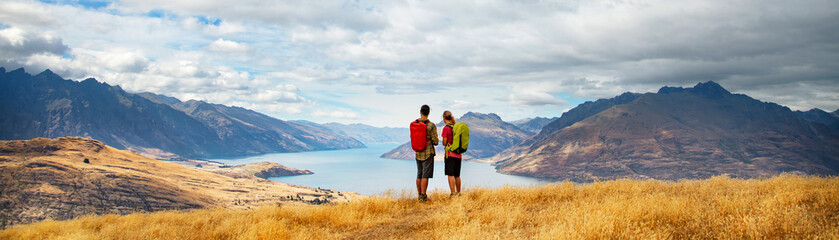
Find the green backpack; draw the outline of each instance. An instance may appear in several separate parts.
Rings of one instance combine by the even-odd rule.
[[[450,145],[445,148],[446,151],[452,152],[460,154],[466,152],[469,145],[469,128],[467,124],[461,122],[459,123],[455,123],[452,127],[453,137],[453,141]]]

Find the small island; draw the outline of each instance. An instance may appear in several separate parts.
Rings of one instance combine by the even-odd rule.
[[[235,178],[251,178],[253,177],[266,179],[274,177],[314,174],[311,170],[290,168],[274,162],[261,162],[232,166],[221,163],[203,160],[189,160],[177,162],[183,165]]]

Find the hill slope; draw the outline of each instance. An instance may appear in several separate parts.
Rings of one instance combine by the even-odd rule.
[[[707,82],[688,89],[665,87],[658,92],[645,94],[626,104],[617,105],[536,140],[522,151],[498,162],[499,172],[548,178],[587,181],[628,177],[666,179],[703,178],[723,174],[739,177],[771,176],[783,172],[796,172],[808,174],[831,175],[839,173],[839,138],[824,126],[803,120],[787,108],[776,104],[761,102],[744,95],[732,94],[714,82]]]
[[[12,224],[29,223],[47,219],[69,219],[88,214],[124,214],[141,211],[147,212],[164,210],[215,207],[225,207],[244,208],[286,201],[346,201],[359,195],[352,193],[342,193],[295,186],[254,177],[244,177],[234,178],[181,166],[175,163],[156,160],[107,146],[96,140],[74,137],[63,137],[55,139],[40,138],[26,141],[0,141],[0,225],[7,226]]]
[[[468,124],[470,131],[470,144],[468,150],[464,155],[464,159],[484,158],[492,156],[534,135],[534,133],[522,130],[514,125],[503,121],[498,115],[492,113],[486,114],[469,112],[456,119],[456,122],[463,122]],[[410,141],[382,155],[383,158],[400,159],[415,159],[414,151],[410,148]],[[438,160],[443,160],[443,151],[442,144],[436,147]],[[441,136],[442,129],[445,125],[442,123],[438,125],[438,136]]]
[[[343,149],[364,147],[364,144],[351,137],[340,135],[322,128],[305,126],[297,124],[293,121],[284,121],[250,110],[239,107],[230,107],[218,104],[213,104],[201,101],[192,100],[184,102],[178,102],[170,105],[184,112],[215,130],[220,139],[234,149],[241,149],[235,155],[249,155],[276,152],[288,152]]]
[[[829,113],[817,108],[815,108],[805,112],[801,111],[795,111],[796,115],[806,120],[811,122],[823,124],[829,128],[830,130],[839,132],[839,115],[836,114],[839,113],[839,110],[832,113]]]
[[[201,210],[186,212],[165,212],[119,216],[96,216],[61,222],[47,221],[30,225],[13,227],[0,232],[0,238],[9,239],[51,238],[58,239],[366,239],[673,239],[839,239],[839,178],[812,178],[788,175],[762,180],[741,180],[718,177],[710,179],[675,182],[655,181],[612,181],[581,185],[562,183],[530,188],[467,189],[462,196],[452,199],[441,193],[432,193],[430,203],[420,204],[413,199],[371,198],[342,204],[311,206],[268,206],[250,210]]]
[[[633,101],[638,98],[641,94],[627,92],[613,98],[607,99],[599,99],[595,101],[587,101],[577,106],[562,114],[558,119],[553,121],[542,127],[536,136],[526,139],[520,143],[506,149],[487,160],[487,162],[494,163],[508,159],[529,149],[531,145],[550,136],[553,133],[599,113],[617,105],[625,104]]]
[[[43,137],[79,136],[93,138],[120,149],[127,149],[160,158],[188,157],[196,158],[224,157],[263,153],[359,147],[364,145],[350,138],[331,133],[310,133],[286,124],[282,121],[249,110],[199,102],[181,103],[176,99],[158,95],[153,101],[141,95],[127,93],[118,86],[113,86],[90,79],[79,82],[64,79],[48,70],[33,77],[20,69],[9,72],[0,67],[0,124],[0,140],[20,140]],[[182,104],[182,110],[174,108],[169,104]],[[183,111],[188,108],[189,114]]]

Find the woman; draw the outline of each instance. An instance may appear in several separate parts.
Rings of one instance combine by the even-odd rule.
[[[448,177],[448,181],[451,192],[451,196],[456,196],[460,195],[461,189],[461,178],[460,178],[462,154],[454,153],[455,152],[445,151],[444,160],[445,158],[445,173]],[[442,135],[444,146],[449,146],[453,141],[453,130],[451,126],[455,124],[455,120],[449,110],[443,112],[443,119],[446,125],[443,129]]]

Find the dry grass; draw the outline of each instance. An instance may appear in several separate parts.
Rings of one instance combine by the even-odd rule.
[[[839,239],[839,178],[825,178],[784,175],[768,179],[756,180],[731,179],[726,177],[676,182],[620,180],[580,185],[561,183],[529,188],[508,187],[496,189],[470,189],[461,197],[450,199],[444,193],[433,193],[429,203],[417,203],[409,191],[340,204],[313,206],[267,206],[249,210],[212,209],[183,212],[174,211],[118,216],[113,215],[84,217],[70,221],[48,221],[9,228],[0,233],[1,239],[297,239],[404,239],[499,239],[522,238],[547,239],[598,239],[602,238],[637,239],[767,239]]]

